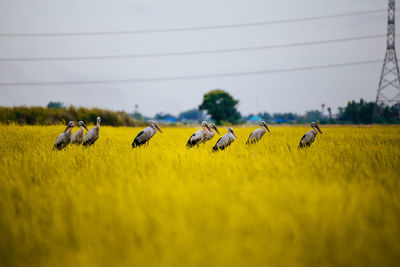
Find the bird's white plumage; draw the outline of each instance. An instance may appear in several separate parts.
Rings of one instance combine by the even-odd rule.
[[[255,130],[250,134],[250,135],[248,139],[247,143],[250,143],[255,141],[259,141],[266,132],[266,129],[262,128],[260,128]]]
[[[310,130],[304,135],[300,142],[301,145],[304,146],[310,146],[315,140],[315,138],[318,133],[318,131],[316,130]]]
[[[215,135],[215,130],[213,129],[211,129],[211,132],[208,132],[205,134],[203,142],[206,142],[212,139]]]
[[[84,140],[84,145],[90,145],[94,143],[98,139],[99,135],[99,128],[95,127],[91,128],[87,133]]]
[[[228,128],[228,133],[222,136],[217,142],[213,148],[214,151],[220,150],[224,150],[226,147],[230,145],[235,141],[236,137],[232,129],[230,128]]]
[[[253,131],[250,135],[246,143],[247,144],[248,144],[260,141],[262,137],[266,132],[267,130],[268,132],[270,131],[267,125],[263,120],[259,125],[263,127],[261,128],[259,128]]]
[[[71,133],[70,131],[66,131],[58,136],[55,143],[54,147],[58,149],[62,149],[64,148],[70,143],[71,139]]]
[[[83,144],[84,146],[88,146],[94,144],[97,140],[99,137],[100,124],[101,120],[100,117],[97,117],[97,121],[96,126],[95,126],[88,131],[84,139]]]
[[[142,130],[135,138],[132,144],[133,149],[134,148],[138,146],[140,146],[149,142],[150,139],[156,134],[157,130],[161,132],[162,133],[161,129],[158,126],[154,121],[149,121],[149,126]]]
[[[75,144],[80,145],[82,143],[84,136],[84,129],[87,128],[83,121],[79,121],[79,125],[80,129],[72,135],[71,142],[71,144]]]
[[[206,137],[208,131],[203,129],[201,129],[197,131],[190,137],[190,141],[196,143],[200,143],[204,141],[205,141]]]
[[[84,135],[83,134],[83,129],[80,129],[72,135],[71,140],[71,144],[81,144],[83,140]]]
[[[141,135],[137,137],[138,142],[142,143],[146,143],[148,141],[155,135],[157,131],[153,127],[149,126],[142,130],[142,134],[139,134]]]
[[[73,121],[70,121],[65,129],[63,133],[58,136],[55,143],[53,147],[53,149],[57,149],[60,150],[66,147],[71,141],[72,129],[74,126],[75,125]]]
[[[319,131],[322,135],[322,132],[319,127],[317,123],[313,122],[314,123],[311,123],[312,130],[308,131],[301,139],[298,147],[300,148],[307,147],[311,146],[311,145],[315,140],[315,138]]]
[[[218,134],[220,134],[215,125],[216,124],[211,123],[210,126],[210,131],[206,131],[203,142],[204,143],[210,140],[214,137],[216,132],[218,132]]]
[[[188,148],[192,147],[196,145],[198,146],[200,143],[204,143],[206,140],[206,135],[211,131],[209,126],[208,126],[207,122],[203,121],[201,127],[202,125],[202,129],[199,130],[194,133],[189,139],[186,145]]]

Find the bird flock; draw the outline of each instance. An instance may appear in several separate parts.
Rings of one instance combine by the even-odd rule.
[[[53,150],[61,150],[70,144],[77,145],[82,145],[86,147],[93,145],[99,137],[101,118],[97,117],[96,125],[89,130],[83,121],[78,121],[79,130],[72,135],[72,130],[75,125],[75,121],[70,121],[67,125],[63,133],[58,136],[54,145]],[[211,140],[217,132],[220,136],[221,135],[215,124],[204,121],[201,124],[201,129],[192,134],[187,142],[186,146],[188,149],[199,146]],[[147,127],[140,132],[135,138],[132,143],[132,149],[144,145],[148,145],[150,140],[157,132],[163,133],[159,126],[154,121],[150,120]],[[220,137],[212,149],[213,152],[224,150],[234,142],[237,137],[232,128],[229,127],[226,134]],[[314,142],[318,132],[322,134],[318,124],[312,121],[311,126],[312,130],[308,131],[301,139],[297,149],[308,147]],[[262,127],[254,130],[247,139],[246,144],[254,144],[261,140],[265,133],[270,131],[266,123],[263,120],[259,125]],[[84,130],[88,131],[87,132],[84,138]]]
[[[79,121],[77,125],[81,128],[72,136],[72,130],[75,125],[75,121],[70,121],[67,125],[63,133],[58,136],[52,150],[61,150],[70,144],[79,145],[84,144],[82,145],[86,147],[94,144],[99,137],[100,126],[101,118],[97,116],[97,121],[95,126],[89,130],[83,121]],[[86,135],[83,139],[84,130],[88,130]]]

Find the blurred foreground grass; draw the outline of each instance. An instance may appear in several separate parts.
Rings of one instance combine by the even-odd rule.
[[[0,266],[397,266],[400,262],[400,126],[356,127],[322,127],[323,135],[318,135],[311,148],[299,151],[297,147],[299,140],[309,128],[301,126],[291,127],[272,127],[260,143],[249,147],[244,144],[253,128],[235,128],[238,139],[224,151],[212,154],[211,149],[217,140],[217,136],[203,147],[187,150],[185,146],[187,140],[196,129],[163,128],[164,134],[157,133],[147,147],[131,150],[132,140],[141,129],[101,127],[99,139],[95,146],[88,149],[70,146],[64,151],[51,151],[54,141],[64,126],[0,126]],[[227,129],[220,129],[223,135]]]

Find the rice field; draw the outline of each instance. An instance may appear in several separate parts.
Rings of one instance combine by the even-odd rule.
[[[320,126],[323,133],[309,149],[297,150],[298,142],[310,126],[272,126],[259,144],[249,146],[245,145],[248,135],[256,128],[234,127],[238,139],[224,151],[212,153],[211,149],[217,140],[217,136],[204,146],[188,150],[185,145],[195,128],[162,128],[164,134],[156,133],[149,146],[131,150],[131,143],[141,128],[126,128],[100,127],[100,137],[95,146],[87,149],[70,146],[64,151],[51,151],[55,140],[65,126],[3,126],[0,131],[0,266],[398,266],[400,260],[400,126],[353,127],[349,126]],[[227,128],[219,128],[223,135]]]

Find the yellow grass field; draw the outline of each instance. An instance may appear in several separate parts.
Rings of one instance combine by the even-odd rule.
[[[131,150],[132,140],[141,129],[101,127],[100,137],[95,146],[88,149],[70,146],[64,151],[51,151],[54,141],[65,126],[0,126],[0,266],[400,266],[400,126],[355,127],[347,126],[320,126],[323,133],[309,149],[297,150],[298,141],[309,128],[304,126],[282,127],[272,126],[261,142],[250,147],[244,144],[253,128],[234,128],[238,138],[226,151],[212,153],[211,149],[217,140],[217,136],[203,147],[187,150],[184,144],[196,129],[184,128],[163,128],[164,134],[157,133],[146,147]],[[220,128],[221,133],[226,134],[226,128]]]

